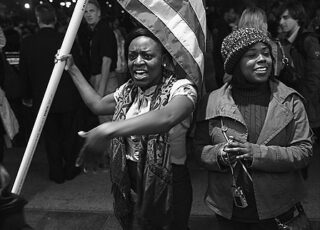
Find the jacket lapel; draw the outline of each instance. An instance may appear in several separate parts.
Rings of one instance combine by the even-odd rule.
[[[223,87],[211,94],[210,95],[208,99],[205,116],[205,120],[207,120],[222,116],[223,117],[228,117],[238,121],[239,122],[245,126],[246,126],[244,119],[234,101],[231,95],[231,87],[229,84],[225,84]]]
[[[272,92],[271,100],[269,104],[267,113],[264,124],[260,133],[260,135],[257,141],[257,144],[266,144],[280,132],[283,128],[287,126],[289,122],[293,119],[293,114],[283,103],[285,99],[288,95],[293,93],[293,91],[288,89],[284,90],[282,86],[278,82],[270,81],[270,87]]]

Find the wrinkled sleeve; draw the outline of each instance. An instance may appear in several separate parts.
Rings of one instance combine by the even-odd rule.
[[[272,145],[268,146],[264,145],[253,144],[253,152],[254,152],[252,165],[250,166],[254,169],[270,172],[285,172],[297,170],[301,169],[307,166],[311,160],[312,154],[312,143],[311,138],[312,134],[307,117],[303,104],[301,100],[298,96],[294,95],[292,98],[293,110],[293,119],[286,128],[288,135],[291,135],[288,142],[287,146],[278,146]]]
[[[177,81],[176,81],[172,87],[171,91],[171,95],[169,100],[176,96],[185,96],[189,98],[192,102],[194,106],[194,108],[196,107],[197,97],[197,92],[192,82],[186,79],[181,79]]]
[[[225,143],[220,143],[214,144],[210,133],[210,120],[206,118],[206,114],[208,103],[209,95],[205,95],[207,96],[202,97],[197,109],[196,118],[196,125],[193,142],[194,147],[194,151],[195,157],[199,164],[208,170],[218,171],[222,172],[223,171],[229,171],[226,168],[220,165],[218,159],[218,155],[220,150]]]

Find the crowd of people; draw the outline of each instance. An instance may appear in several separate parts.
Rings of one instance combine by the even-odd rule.
[[[320,141],[320,59],[319,7],[312,20],[308,21],[305,7],[300,2],[282,1],[274,3],[269,11],[252,5],[239,13],[234,9],[228,9],[220,16],[208,14],[207,49],[205,56],[204,87],[200,89],[190,79],[180,79],[172,67],[175,61],[154,34],[132,19],[133,31],[121,26],[121,20],[103,17],[101,8],[97,0],[89,0],[71,53],[55,60],[63,38],[57,27],[58,18],[51,4],[40,4],[34,9],[38,28],[20,38],[16,48],[19,54],[19,65],[4,65],[8,60],[5,54],[13,50],[14,45],[8,45],[12,30],[0,30],[1,68],[0,86],[6,91],[4,82],[8,81],[8,66],[19,76],[20,91],[9,99],[21,125],[22,139],[30,132],[27,121],[19,116],[19,105],[30,114],[29,123],[33,121],[43,98],[55,61],[65,61],[65,68],[43,130],[43,137],[48,163],[48,179],[59,184],[73,179],[82,172],[86,173],[108,167],[110,171],[115,215],[124,230],[187,230],[192,204],[192,188],[187,160],[196,160],[199,166],[208,171],[208,182],[205,203],[215,213],[221,230],[271,230],[286,229],[286,224],[290,225],[297,209],[302,214],[301,203],[307,194],[303,183],[308,177],[308,169],[314,153],[313,146]],[[4,143],[0,137],[0,164],[4,157]],[[1,176],[0,201],[5,183]],[[6,130],[0,122],[0,133],[4,134]]]

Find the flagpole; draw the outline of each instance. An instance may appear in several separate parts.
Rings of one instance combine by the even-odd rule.
[[[88,0],[78,0],[76,4],[63,41],[54,67],[43,99],[34,125],[22,160],[11,192],[19,195],[21,191],[28,170],[31,163],[34,152],[36,148],[47,116],[54,96],[62,74],[64,70],[64,62],[59,61],[60,57],[70,53],[72,46],[83,16],[86,6]]]

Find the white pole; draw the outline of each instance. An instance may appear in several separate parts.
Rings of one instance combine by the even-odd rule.
[[[20,194],[21,190],[35,150],[39,139],[48,113],[54,96],[59,82],[62,74],[64,70],[65,62],[57,61],[55,65],[52,73],[43,99],[34,125],[27,146],[16,178],[11,192],[16,194]],[[83,16],[86,6],[88,0],[78,0],[77,2],[63,41],[58,55],[57,60],[62,56],[70,53],[72,46]]]

